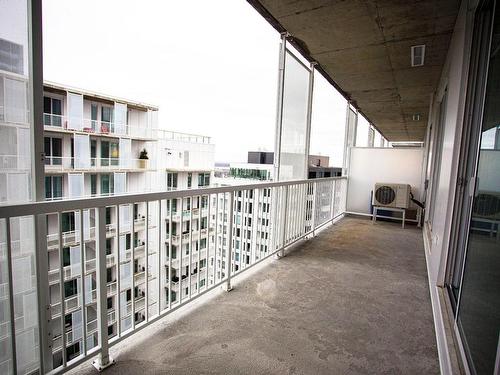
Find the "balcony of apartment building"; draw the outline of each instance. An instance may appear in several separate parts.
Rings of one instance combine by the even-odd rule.
[[[112,373],[397,373],[490,374],[499,372],[498,321],[498,158],[500,131],[495,110],[498,41],[494,1],[478,4],[437,1],[414,4],[383,2],[321,4],[251,0],[251,4],[281,33],[274,180],[233,186],[206,186],[204,171],[199,184],[188,185],[190,154],[176,152],[172,142],[185,142],[173,135],[166,140],[167,184],[166,191],[0,206],[2,245],[0,249],[5,271],[0,274],[0,297],[10,314],[0,322],[0,337],[4,350],[0,362],[7,372],[92,373],[91,361],[97,369]],[[314,76],[320,74],[347,97],[342,177],[307,179]],[[178,173],[186,173],[186,185],[180,185]],[[367,140],[360,148],[359,135]],[[194,142],[207,144],[203,136]],[[361,115],[369,122],[362,127]]]
[[[136,141],[154,141],[158,140],[157,107],[124,99],[78,89],[45,82],[44,87],[43,120],[44,131],[51,133],[88,135],[103,138],[124,138]]]

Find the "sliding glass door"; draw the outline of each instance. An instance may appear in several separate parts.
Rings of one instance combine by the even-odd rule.
[[[494,374],[499,343],[500,313],[500,12],[491,0],[479,6],[476,16],[474,42],[471,60],[471,86],[468,99],[468,110],[471,120],[465,127],[465,157],[462,161],[463,183],[459,190],[461,198],[456,210],[456,237],[452,245],[452,255],[449,260],[448,286],[454,306],[456,328],[461,340],[472,373],[481,374]]]

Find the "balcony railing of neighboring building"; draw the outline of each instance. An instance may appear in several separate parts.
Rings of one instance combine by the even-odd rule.
[[[197,189],[33,203],[0,207],[0,227],[5,259],[11,259],[16,250],[11,239],[11,222],[19,217],[31,218],[36,231],[22,240],[37,250],[36,271],[38,278],[40,334],[39,358],[44,359],[42,373],[67,371],[91,357],[99,354],[104,361],[108,356],[109,347],[134,334],[141,329],[216,287],[223,286],[230,288],[232,278],[275,254],[283,254],[285,248],[312,235],[322,227],[342,217],[346,208],[347,177],[334,177],[322,179],[259,183],[240,186],[212,187]],[[58,332],[66,332],[65,319],[51,322],[53,316],[66,317],[69,312],[81,314],[82,337],[77,355],[72,351],[60,350],[62,361],[54,363],[52,353],[54,324],[62,324]],[[178,236],[174,246],[173,210],[167,210],[174,200],[193,200],[206,201],[205,209],[188,211],[190,222],[203,217],[209,218],[203,229]],[[77,212],[80,218],[89,209],[95,209],[93,228],[85,228],[83,219],[78,221],[78,228],[70,233],[62,232],[62,212]],[[135,258],[136,246],[121,252],[121,239],[127,231],[133,233],[141,225],[143,235],[137,237],[142,253],[154,255]],[[116,331],[108,335],[109,315],[106,300],[114,295]],[[11,270],[4,278],[0,288],[7,296],[15,276]],[[76,336],[63,334],[56,345],[61,348],[69,348]],[[113,238],[115,249],[110,258],[106,241],[110,233],[121,233]],[[242,239],[236,235],[250,217],[253,223],[244,228],[252,234]],[[144,208],[139,221],[132,219],[134,204],[139,204]],[[85,308],[90,302],[96,304],[97,318],[88,316]],[[57,234],[47,220],[47,215],[57,215]],[[63,246],[71,245],[70,266],[63,255]],[[116,223],[107,225],[107,210],[110,206]],[[10,328],[0,327],[2,333],[15,332],[15,322],[10,322]],[[112,264],[116,266],[111,282],[107,274],[107,267]],[[66,293],[67,279],[74,280],[74,287]],[[97,324],[97,337],[89,329],[90,324]],[[58,286],[60,291],[52,295],[50,289]],[[130,220],[123,220],[123,212],[130,214]],[[262,218],[269,219],[269,225],[262,224]],[[192,248],[186,254],[186,244],[191,244]],[[50,248],[59,250],[55,257]],[[87,277],[92,277],[92,284],[88,284]]]
[[[161,139],[172,140],[176,140],[184,142],[195,143],[207,144],[211,144],[211,137],[202,135],[178,132],[161,129],[158,129],[158,137]]]
[[[77,131],[83,133],[94,134],[98,135],[121,136],[141,139],[154,140],[158,138],[158,129],[147,126],[138,126],[105,121],[94,119],[79,118],[74,120],[73,123],[79,126],[72,125],[67,116],[56,114],[44,113],[44,126],[48,129],[71,131]]]
[[[45,156],[45,169],[49,172],[65,172],[78,170],[87,171],[103,171],[107,172],[120,171],[133,171],[150,170],[155,169],[156,165],[155,160],[145,159],[122,158],[116,157],[112,158],[92,157],[88,158],[82,157]],[[0,155],[0,164],[3,158]]]

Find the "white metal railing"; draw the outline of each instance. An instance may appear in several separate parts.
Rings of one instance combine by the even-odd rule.
[[[184,133],[166,130],[162,129],[158,129],[158,134],[159,138],[164,139],[178,140],[180,141],[194,143],[211,144],[211,137],[197,134]]]
[[[140,170],[147,170],[155,168],[155,164],[152,160],[148,159],[121,158],[119,157],[110,158],[96,157],[73,157],[51,156],[45,156],[45,170],[49,172],[87,171],[115,171],[120,170],[127,171]]]
[[[315,233],[319,228],[342,216],[345,211],[347,180],[344,176],[323,179],[260,183],[238,186],[218,187],[56,201],[49,201],[0,207],[0,222],[4,222],[5,238],[10,238],[10,220],[22,216],[31,216],[35,220],[37,253],[39,257],[36,263],[37,274],[49,277],[39,277],[39,299],[40,333],[50,335],[55,323],[48,323],[52,319],[66,315],[92,303],[97,310],[97,322],[90,321],[83,313],[83,336],[90,337],[89,324],[95,324],[99,339],[98,346],[87,349],[85,340],[81,341],[80,356],[70,361],[62,349],[63,364],[53,372],[63,372],[94,355],[108,356],[109,347],[221,284],[230,289],[232,277],[243,272],[276,253],[283,254],[285,248]],[[87,240],[83,220],[78,221],[80,226],[70,233],[53,233],[53,226],[49,237],[47,215],[56,213],[57,227],[62,229],[61,212],[76,211],[83,218],[83,210],[95,209],[91,238],[95,243],[95,258],[86,260],[84,253],[75,264],[63,267],[62,246],[73,244],[77,250]],[[187,211],[180,222],[175,220],[171,209],[173,200],[194,199],[199,197],[204,198],[208,205],[205,209]],[[115,305],[116,334],[110,342],[108,335],[107,297],[112,297]],[[64,299],[66,283],[76,279],[77,294]],[[90,277],[96,285],[95,290],[87,293],[87,281],[82,284],[82,276]],[[114,254],[106,256],[106,238],[115,242]],[[122,308],[135,293],[137,287],[144,298],[131,298],[130,307]],[[58,261],[54,271],[48,269],[48,256]],[[60,348],[67,347],[70,337],[61,334]],[[111,207],[113,224],[107,224],[106,207]],[[131,248],[125,251],[122,242],[128,234]],[[113,282],[107,284],[107,267],[112,268]],[[44,247],[59,249],[58,260],[52,252],[43,251]],[[12,256],[12,243],[6,243],[6,258]],[[141,217],[133,221],[134,204],[138,207]],[[126,206],[131,218],[123,223],[122,215]],[[58,296],[51,296],[56,279],[59,283]],[[42,345],[40,354],[47,358],[48,345]],[[187,221],[191,223],[189,231],[180,225]],[[64,319],[60,319],[60,332],[64,332]],[[200,229],[192,222],[203,222],[204,228]],[[140,247],[134,246],[135,237],[140,241]],[[50,341],[48,336],[40,339],[42,343]],[[42,306],[50,306],[48,313]],[[172,236],[175,226],[177,234]],[[62,276],[58,269],[64,269]]]
[[[73,121],[68,121],[68,116],[63,115],[44,113],[44,126],[51,128],[55,128],[73,131],[78,131],[83,133],[105,135],[111,135],[128,136],[134,138],[154,140],[158,138],[158,129],[147,126],[136,126],[108,121],[96,120],[85,118],[77,118],[73,123],[78,124],[78,128],[71,125]]]

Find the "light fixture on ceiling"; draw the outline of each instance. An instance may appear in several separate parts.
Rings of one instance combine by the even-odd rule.
[[[418,113],[412,115],[412,120],[415,121],[420,121],[421,119],[421,115]]]
[[[425,45],[417,45],[411,47],[411,66],[413,67],[422,66],[424,65],[425,53]]]

